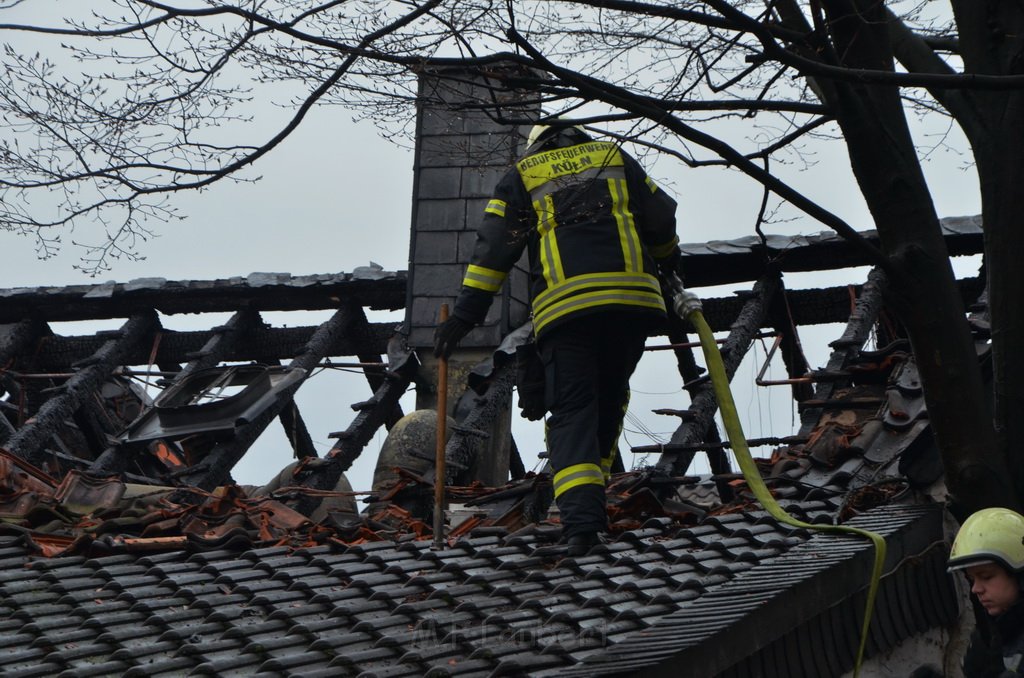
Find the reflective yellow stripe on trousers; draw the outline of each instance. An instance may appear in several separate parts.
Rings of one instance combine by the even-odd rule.
[[[631,391],[627,388],[624,402],[622,408],[622,415],[615,436],[609,449],[604,452],[601,461],[601,467],[606,483],[611,479],[611,471],[618,449],[618,441],[622,433],[624,418],[627,411],[631,396]]]
[[[588,484],[595,484],[603,487],[605,483],[604,474],[598,465],[591,463],[583,463],[569,466],[556,473],[553,480],[554,496],[557,497],[572,488]]]

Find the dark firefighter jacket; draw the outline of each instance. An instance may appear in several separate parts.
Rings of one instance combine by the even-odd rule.
[[[1005,613],[992,619],[992,623],[989,629],[976,628],[972,635],[970,644],[964,659],[963,666],[965,678],[1010,678],[1024,675],[1024,604],[1018,603]]]
[[[654,261],[668,257],[679,244],[675,231],[675,201],[658,188],[633,158],[612,142],[588,140],[585,134],[562,131],[536,145],[499,181],[478,229],[476,244],[454,311],[462,320],[481,323],[492,300],[525,247],[528,251],[533,320],[537,337],[563,321],[597,311],[613,309],[664,315],[665,308]]]

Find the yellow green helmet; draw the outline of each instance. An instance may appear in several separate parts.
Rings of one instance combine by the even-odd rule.
[[[1024,570],[1024,516],[1014,511],[1003,508],[987,508],[974,513],[967,518],[961,527],[954,541],[948,563],[949,571],[959,570],[974,565],[987,562],[994,562],[1013,572]]]

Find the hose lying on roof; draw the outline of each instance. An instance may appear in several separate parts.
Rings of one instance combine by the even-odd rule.
[[[854,668],[854,677],[859,675],[864,654],[874,605],[885,559],[886,549],[884,538],[874,532],[849,526],[812,524],[794,518],[779,505],[768,489],[751,456],[730,389],[728,377],[713,332],[703,316],[701,303],[698,297],[685,289],[677,275],[673,274],[665,281],[672,295],[673,309],[679,317],[688,320],[696,330],[699,337],[713,387],[728,437],[746,482],[756,498],[771,516],[783,523],[797,527],[821,532],[850,534],[870,539],[874,546],[874,563],[868,593],[859,646]]]

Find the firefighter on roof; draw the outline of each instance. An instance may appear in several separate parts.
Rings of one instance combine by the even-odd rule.
[[[580,126],[534,126],[524,157],[500,180],[481,220],[474,251],[450,319],[437,330],[434,354],[448,356],[475,324],[481,322],[506,276],[526,248],[528,253],[533,322],[545,377],[544,407],[550,412],[545,433],[554,475],[554,490],[571,556],[584,554],[607,528],[604,488],[617,455],[617,442],[629,397],[628,381],[642,354],[646,336],[666,314],[657,272],[677,267],[680,253],[675,228],[675,201],[656,186],[637,162],[614,143],[592,139]]]

